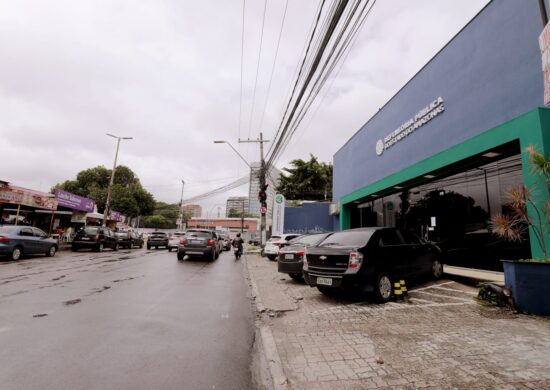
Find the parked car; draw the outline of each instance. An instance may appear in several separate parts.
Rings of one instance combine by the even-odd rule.
[[[227,251],[231,250],[232,241],[230,237],[229,236],[224,234],[224,235],[221,236],[223,241],[223,249]]]
[[[175,249],[177,250],[180,240],[180,239],[184,237],[186,233],[184,232],[175,232],[169,237],[168,250],[171,251],[173,250],[171,249]]]
[[[267,241],[264,249],[264,253],[268,259],[273,261],[277,258],[279,249],[281,245],[286,245],[291,240],[299,236],[299,234],[284,234],[280,235],[274,235]]]
[[[381,302],[386,302],[391,299],[393,292],[393,283],[401,279],[407,280],[425,275],[429,275],[435,278],[441,278],[443,271],[440,249],[433,244],[421,240],[413,234],[393,228],[370,227],[366,228],[352,229],[334,233],[315,246],[306,249],[303,268],[304,278],[309,285],[318,288],[323,294],[331,294],[335,289],[339,289],[363,292],[374,292],[375,298]]]
[[[287,245],[282,246],[278,253],[278,272],[287,273],[292,278],[296,280],[302,280],[303,276],[303,258],[306,248],[317,245],[319,243],[332,233],[323,233],[319,234],[301,235],[289,241]]]
[[[0,227],[0,255],[4,255],[15,261],[20,259],[23,255],[40,254],[45,254],[46,256],[53,257],[58,249],[57,241],[51,238],[42,230],[34,227],[22,226],[4,225]]]
[[[101,252],[106,248],[110,248],[116,251],[118,250],[118,241],[116,236],[109,228],[96,226],[86,226],[77,232],[72,242],[72,250],[77,251],[84,248],[89,248],[99,252]]]
[[[177,256],[178,260],[183,260],[186,255],[191,256],[198,256],[207,258],[213,261],[219,257],[218,238],[215,232],[205,229],[188,229],[185,237],[181,239],[178,248]]]
[[[136,233],[138,232],[132,231],[131,230],[131,234],[132,244],[131,242],[132,247],[137,246],[140,248],[143,248],[144,242],[144,240],[143,235]]]
[[[131,249],[132,247],[132,239],[131,232],[129,231],[119,231],[114,233],[117,239],[119,248],[124,248]]]
[[[150,234],[148,239],[147,242],[147,249],[150,250],[153,246],[157,249],[160,247],[164,247],[168,249],[169,247],[169,235],[165,232],[159,232],[157,231]]]

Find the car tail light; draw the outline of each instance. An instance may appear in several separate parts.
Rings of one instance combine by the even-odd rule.
[[[303,251],[299,251],[295,253],[296,258],[297,257],[300,257],[304,256],[305,252]]]
[[[361,266],[363,259],[363,254],[357,251],[352,251],[350,254],[348,264],[348,271],[353,272],[357,272]]]
[[[213,239],[209,239],[207,243],[207,246],[214,246],[215,242]]]
[[[273,245],[278,247],[281,246],[281,243],[277,242],[274,242]]]
[[[2,243],[6,244],[10,242],[10,239],[8,237],[0,236],[0,243]]]
[[[99,239],[100,235],[98,233],[95,237],[95,240],[98,241],[99,241]]]
[[[181,239],[179,242],[180,245],[185,245],[186,243],[186,239]]]

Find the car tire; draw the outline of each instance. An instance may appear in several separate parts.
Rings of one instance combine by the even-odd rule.
[[[54,245],[52,245],[46,253],[46,256],[49,257],[54,257],[57,251],[57,247]]]
[[[277,256],[271,255],[267,255],[267,258],[271,261],[275,261],[276,257]]]
[[[172,247],[168,247],[168,251],[171,252],[172,251]]]
[[[96,251],[99,252],[103,252],[104,247],[103,243],[101,243],[97,246]]]
[[[290,273],[288,274],[293,280],[298,281],[302,281],[303,279],[303,275],[300,273]]]
[[[392,293],[393,285],[392,279],[388,273],[382,271],[377,277],[375,281],[374,290],[375,297],[376,301],[380,303],[385,303],[392,299],[393,294]]]
[[[151,250],[151,246],[147,245],[147,250]]]
[[[116,243],[113,249],[114,251],[118,251],[119,250],[119,246],[118,243]]]
[[[75,246],[71,246],[72,253],[73,252],[77,252],[78,250],[79,249]]]
[[[139,248],[142,249],[143,247],[143,243],[140,243]]]
[[[10,257],[12,261],[16,261],[18,260],[22,257],[23,251],[21,247],[20,246],[16,246],[12,251]]]
[[[432,263],[431,272],[432,277],[437,280],[442,278],[443,272],[443,265],[439,260],[435,259]]]
[[[209,257],[209,258],[212,262],[216,260],[216,253],[217,252],[213,251],[212,252]]]
[[[177,253],[177,258],[179,261],[183,261],[185,256],[185,254],[180,252]]]

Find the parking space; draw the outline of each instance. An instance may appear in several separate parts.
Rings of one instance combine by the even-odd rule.
[[[428,388],[550,388],[550,322],[544,319],[516,314],[507,310],[482,305],[476,299],[476,289],[449,279],[409,287],[409,298],[407,302],[392,302],[381,305],[363,299],[357,300],[329,297],[276,271],[276,264],[256,256],[247,256],[248,269],[260,301],[266,310],[259,320],[262,326],[269,326],[290,388],[301,389]],[[272,310],[272,302],[276,302],[285,310]]]

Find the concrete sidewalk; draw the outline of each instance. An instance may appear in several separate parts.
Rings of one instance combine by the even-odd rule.
[[[550,321],[546,319],[516,314],[508,310],[484,306],[476,301],[477,289],[448,279],[409,287],[410,302],[379,305],[359,300],[353,301],[327,297],[314,289],[277,272],[277,263],[251,254],[244,257],[259,311],[258,320],[262,343],[268,345],[263,350],[271,375],[270,386],[280,389],[390,389],[441,388],[550,389]]]

